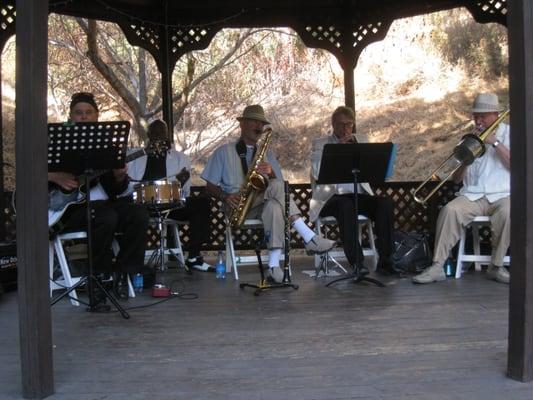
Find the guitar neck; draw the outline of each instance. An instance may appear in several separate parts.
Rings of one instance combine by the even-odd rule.
[[[146,155],[146,152],[144,148],[135,151],[129,154],[125,157],[125,164],[126,164],[132,161],[145,155]],[[105,169],[107,170],[97,170],[92,173],[89,178],[90,180],[95,179],[101,176],[110,171],[110,169]],[[86,174],[82,174],[76,177],[79,183],[80,182],[85,181]],[[84,183],[83,182],[80,186],[80,187],[84,185]]]

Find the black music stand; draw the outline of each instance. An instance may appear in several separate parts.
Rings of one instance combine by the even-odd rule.
[[[130,126],[129,121],[111,121],[107,122],[90,122],[71,124],[52,123],[48,124],[48,171],[53,172],[68,171],[84,181],[87,224],[87,245],[88,261],[87,274],[68,290],[52,300],[52,306],[78,287],[86,283],[89,299],[88,311],[109,311],[111,307],[99,304],[101,299],[97,300],[94,295],[94,284],[98,287],[105,297],[109,299],[125,319],[129,319],[129,315],[112,295],[107,291],[98,277],[94,274],[92,244],[93,246],[92,211],[90,193],[90,182],[91,178],[101,172],[113,169],[124,168],[126,159],[127,143]]]
[[[382,183],[390,173],[392,165],[393,143],[359,143],[357,144],[326,144],[323,149],[321,165],[316,184],[327,184],[350,183],[354,184],[355,230],[355,245],[359,254],[358,204],[357,193],[358,181],[373,183]],[[357,259],[352,273],[329,282],[326,287],[342,280],[351,279],[356,283],[363,281],[369,282],[381,287],[386,286],[379,281],[361,274],[360,263]]]

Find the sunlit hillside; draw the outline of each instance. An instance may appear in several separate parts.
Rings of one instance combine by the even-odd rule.
[[[508,103],[506,64],[506,46],[505,27],[476,24],[465,10],[456,10],[395,21],[385,39],[369,46],[362,52],[355,73],[357,131],[368,135],[373,142],[392,141],[398,145],[397,163],[393,180],[417,180],[425,177],[440,159],[448,156],[451,149],[468,129],[469,108],[475,94],[480,91],[496,91],[504,104]],[[292,30],[258,31],[243,43],[250,46],[227,68],[214,74],[195,89],[190,96],[189,103],[174,130],[176,146],[190,154],[195,166],[194,183],[203,184],[198,176],[215,146],[239,135],[236,118],[246,104],[259,103],[264,106],[275,133],[273,144],[288,179],[292,182],[308,182],[311,140],[329,132],[330,114],[334,108],[344,103],[343,73],[336,59],[325,51],[305,48]],[[5,161],[13,162],[14,152],[14,45],[10,42],[4,52],[2,73],[4,152]],[[52,121],[66,119],[66,105],[71,89],[64,77],[50,74],[49,116]],[[192,58],[205,68],[213,61],[213,54],[223,48],[232,33],[227,31],[216,35],[209,49],[194,53]],[[108,100],[105,106],[107,118],[126,117],[124,102],[104,85],[101,100]],[[94,89],[94,79],[85,86],[80,76],[79,90]],[[179,91],[182,76],[176,71],[174,91]],[[5,168],[9,187],[13,187],[12,169]],[[132,136],[135,144],[143,140],[134,132]],[[180,60],[177,68],[185,68],[185,60]],[[85,70],[91,69],[87,61],[83,61]],[[146,61],[153,67],[153,60]]]

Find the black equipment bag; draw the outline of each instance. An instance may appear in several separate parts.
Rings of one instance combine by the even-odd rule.
[[[8,290],[15,289],[17,284],[17,257],[16,242],[0,242],[0,293]]]
[[[393,267],[394,271],[401,274],[414,273],[419,273],[422,271],[432,263],[432,253],[428,243],[427,235],[422,233],[398,231],[393,231],[393,241],[394,247],[392,255]]]

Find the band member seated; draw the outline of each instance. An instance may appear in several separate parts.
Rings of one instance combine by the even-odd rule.
[[[265,125],[270,124],[265,116],[263,108],[259,105],[250,105],[245,108],[241,116],[237,118],[239,122],[241,131],[239,139],[223,145],[216,149],[210,158],[201,176],[207,183],[207,191],[222,201],[226,208],[227,214],[238,207],[240,198],[239,193],[255,154],[256,145],[263,134]],[[272,150],[268,149],[264,160],[258,163],[257,172],[268,179],[268,187],[263,191],[254,192],[253,201],[247,214],[246,218],[260,218],[264,225],[265,236],[269,253],[269,278],[277,283],[281,283],[283,279],[283,273],[279,263],[284,243],[285,215],[285,198],[283,178],[280,166]],[[314,234],[302,218],[296,205],[291,198],[289,214],[292,226],[302,237],[309,252],[322,252],[327,251],[333,247],[335,242]]]
[[[477,216],[490,215],[492,248],[491,263],[487,270],[487,278],[503,283],[509,283],[509,273],[503,265],[503,260],[510,243],[510,129],[508,125],[501,123],[493,133],[484,140],[486,152],[469,166],[461,166],[451,178],[457,183],[463,182],[463,186],[459,192],[457,197],[440,210],[437,222],[433,261],[432,265],[420,274],[413,277],[413,283],[429,283],[447,280],[443,266],[452,249],[458,241],[462,230]],[[497,95],[490,93],[481,93],[476,97],[471,110],[477,131],[481,132],[491,126],[498,118],[501,109]]]
[[[93,238],[93,259],[95,271],[100,272],[114,272],[114,288],[117,295],[122,298],[127,298],[128,293],[127,289],[126,274],[132,275],[140,271],[144,264],[144,259],[147,235],[148,215],[145,209],[132,203],[131,198],[122,197],[127,191],[129,181],[127,173],[127,167],[107,172],[91,182],[90,197],[94,217],[92,222]],[[81,92],[72,95],[70,106],[70,120],[75,123],[84,122],[98,122],[98,107],[93,94]],[[61,218],[63,225],[62,232],[80,231],[87,229],[86,204],[72,204],[65,212]],[[70,171],[48,172],[49,186],[59,187],[66,192],[76,191],[81,183]],[[111,245],[115,237],[120,245],[120,250],[116,258],[116,263],[112,266],[113,256]]]
[[[210,213],[210,207],[209,200],[205,197],[190,197],[191,180],[189,179],[191,167],[191,162],[187,155],[171,148],[166,122],[159,120],[155,120],[150,125],[148,131],[148,142],[146,148],[147,155],[139,158],[129,163],[129,175],[133,180],[142,181],[156,181],[166,178],[170,181],[180,180],[184,181],[182,188],[182,197],[186,198],[185,206],[170,211],[168,218],[189,221],[189,240],[186,246],[189,255],[186,261],[187,267],[205,271],[210,271],[215,269],[205,262],[200,252],[201,246],[209,239]],[[186,176],[182,178],[178,177],[186,171]]]
[[[337,222],[345,256],[352,267],[358,262],[361,273],[368,273],[368,269],[363,265],[364,256],[360,245],[356,247],[355,217],[354,190],[353,183],[317,185],[313,191],[309,213],[310,218],[313,222],[319,217],[334,216]],[[374,196],[372,189],[368,183],[359,183],[357,191],[358,212],[370,218],[374,223],[374,229],[376,236],[376,247],[379,253],[378,272],[389,273],[393,271],[391,257],[393,246],[392,242],[393,220],[393,204],[389,198]],[[368,142],[366,135],[353,133],[355,117],[353,109],[341,105],[334,111],[331,117],[332,131],[331,135],[314,140],[312,145],[311,166],[311,178],[316,181],[318,177],[324,145],[330,143],[344,144],[349,143]]]

